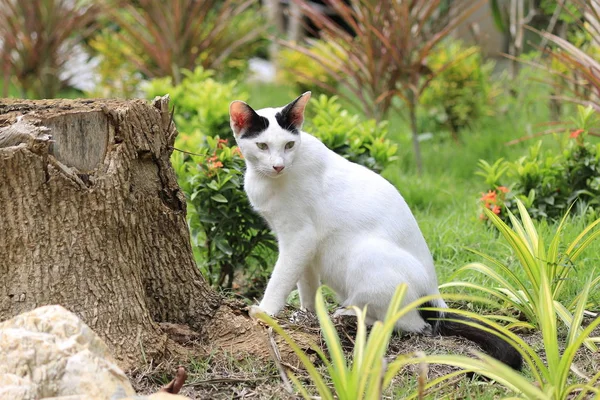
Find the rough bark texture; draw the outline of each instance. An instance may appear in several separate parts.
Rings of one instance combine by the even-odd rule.
[[[59,304],[81,317],[108,345],[122,368],[129,369],[146,361],[186,355],[182,342],[194,340],[196,349],[211,346],[241,352],[268,354],[262,337],[247,315],[224,303],[203,279],[193,259],[186,220],[185,198],[178,186],[169,159],[177,132],[171,122],[166,98],[156,99],[152,106],[143,101],[93,100],[44,100],[40,101],[0,100],[0,321],[46,304]]]

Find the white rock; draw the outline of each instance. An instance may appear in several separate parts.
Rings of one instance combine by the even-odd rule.
[[[17,316],[0,324],[0,399],[21,400],[46,398],[75,399],[122,399],[136,395],[125,374],[120,370],[103,341],[84,323],[77,316],[60,306],[45,306]]]

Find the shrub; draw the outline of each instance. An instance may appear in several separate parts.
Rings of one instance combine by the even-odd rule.
[[[592,212],[600,207],[600,143],[594,144],[587,140],[590,128],[594,125],[596,117],[591,106],[585,109],[579,105],[576,123],[580,128],[557,138],[562,148],[562,152],[542,152],[542,141],[531,146],[527,155],[513,162],[499,160],[492,165],[480,160],[480,170],[476,173],[485,178],[489,194],[483,196],[484,207],[488,206],[487,200],[489,196],[501,197],[498,187],[510,187],[510,193],[504,198],[502,203],[512,210],[516,210],[516,204],[513,199],[520,199],[534,218],[560,218],[573,202],[577,201],[577,209],[581,211],[587,210]]]
[[[378,122],[372,119],[364,121],[360,120],[359,115],[352,115],[341,107],[336,96],[330,97],[321,94],[317,99],[312,99],[309,109],[309,118],[304,129],[319,138],[327,147],[351,161],[362,165],[379,173],[396,159],[397,145],[391,143],[386,137],[388,130],[386,121]]]
[[[231,0],[175,0],[171,1],[153,0],[142,0],[134,2],[118,0],[113,0],[106,3],[105,9],[118,26],[118,30],[113,34],[126,45],[127,52],[122,54],[148,78],[156,78],[169,76],[177,83],[181,81],[180,69],[193,69],[199,65],[206,69],[223,69],[228,66],[227,61],[231,59],[246,59],[256,47],[265,29],[265,25],[255,3],[251,1]]]
[[[237,81],[232,80],[227,83],[223,83],[215,79],[213,71],[205,70],[200,66],[193,71],[182,70],[184,77],[179,85],[173,85],[171,77],[153,79],[145,89],[147,98],[169,94],[175,110],[174,120],[179,131],[183,133],[182,138],[177,145],[182,144],[185,150],[195,152],[200,145],[202,136],[218,137],[233,140],[231,129],[229,123],[229,104],[233,99],[248,100],[248,94],[240,89]],[[200,139],[188,145],[180,143],[191,137]]]
[[[275,239],[261,217],[254,213],[243,189],[243,174],[245,163],[238,148],[234,146],[230,147],[227,139],[206,137],[206,146],[197,150],[202,156],[192,156],[179,153],[174,154],[173,163],[178,176],[180,185],[188,200],[188,218],[195,255],[201,269],[210,283],[232,289],[235,270],[247,269],[248,261],[258,264],[260,270],[268,270],[267,260],[269,252],[276,251]]]
[[[440,0],[426,0],[404,1],[388,0],[376,2],[368,0],[327,0],[323,3],[335,12],[337,20],[325,13],[310,0],[294,0],[311,24],[317,28],[321,39],[336,46],[337,51],[323,54],[303,44],[289,42],[284,45],[301,52],[316,60],[339,85],[335,93],[364,112],[367,117],[379,120],[385,118],[391,108],[395,106],[394,97],[403,102],[410,118],[414,152],[418,173],[422,173],[422,166],[416,115],[420,96],[438,72],[428,67],[428,56],[459,24],[485,2],[479,0],[471,1],[457,0],[452,2],[452,7],[447,7],[447,2]],[[332,89],[315,77],[312,82],[328,90]],[[344,54],[342,63],[339,59],[338,52]],[[351,27],[352,35],[343,27]]]
[[[470,122],[482,116],[494,114],[493,107],[495,98],[500,92],[499,84],[492,83],[491,76],[494,66],[494,61],[484,62],[480,49],[476,46],[465,47],[460,41],[449,41],[444,45],[438,46],[428,57],[428,67],[435,71],[441,71],[423,92],[420,101],[429,116],[433,116],[438,126],[447,127],[457,141],[459,131],[470,124]],[[450,61],[459,59],[460,63],[450,63]]]
[[[318,85],[322,92],[330,95],[336,92],[337,80],[322,63],[301,51],[288,48],[283,48],[278,52],[277,59],[278,68],[277,73],[279,82],[287,85],[292,84],[300,92],[305,92],[313,89],[316,81],[320,83]],[[309,51],[321,57],[329,56],[333,54],[335,57],[326,60],[330,61],[329,66],[334,73],[341,74],[342,65],[345,61],[347,54],[331,42],[319,40],[311,40],[309,46]]]
[[[88,44],[94,54],[98,58],[98,63],[96,71],[99,77],[99,81],[94,90],[89,93],[89,97],[101,97],[105,98],[112,97],[132,98],[137,96],[140,89],[140,85],[144,77],[137,69],[136,65],[131,62],[128,55],[131,51],[128,45],[117,36],[111,28],[107,27],[101,30],[98,34],[91,38]]]
[[[488,331],[502,337],[514,346],[521,354],[531,373],[534,382],[531,382],[518,372],[498,361],[482,353],[476,353],[479,360],[457,355],[418,355],[407,363],[425,363],[450,365],[488,378],[527,399],[546,400],[556,400],[597,398],[598,392],[597,383],[600,378],[600,372],[590,378],[578,373],[578,381],[570,374],[571,370],[577,371],[575,360],[578,351],[585,342],[599,339],[589,337],[600,324],[600,318],[596,318],[583,331],[580,326],[584,318],[584,311],[591,288],[591,276],[583,287],[571,322],[567,324],[569,330],[565,342],[559,336],[557,326],[557,316],[559,310],[553,301],[548,277],[542,274],[538,302],[541,307],[538,311],[541,323],[542,343],[545,360],[536,353],[538,349],[533,347],[506,328],[491,321],[477,314],[461,310],[454,311],[491,327]],[[456,373],[451,373],[428,383],[424,388],[428,390],[434,387],[455,378]]]
[[[600,11],[596,0],[572,0],[568,6],[570,10],[563,14],[570,19],[578,14],[584,16],[585,23],[570,24],[578,29],[570,35],[573,42],[579,42],[575,45],[567,40],[549,32],[538,32],[541,37],[554,46],[541,49],[549,56],[550,62],[535,65],[545,71],[550,72],[555,78],[547,81],[556,91],[558,100],[583,105],[589,105],[600,112],[600,63],[598,55],[600,42],[596,39],[600,36]]]
[[[69,84],[70,76],[65,76],[67,63],[72,55],[73,47],[90,37],[97,27],[96,20],[100,13],[99,7],[92,2],[79,0],[68,1],[50,0],[24,1],[0,0],[0,59],[2,66],[1,70],[4,82],[4,97],[8,94],[9,81],[12,76],[19,85],[22,91],[21,97],[52,98],[65,86]]]

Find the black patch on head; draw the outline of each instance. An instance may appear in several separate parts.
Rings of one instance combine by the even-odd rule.
[[[297,102],[301,97],[300,96],[292,102],[287,105],[279,112],[275,116],[276,120],[281,127],[285,130],[287,130],[294,134],[299,134],[298,127],[294,124],[291,111]]]
[[[254,138],[260,135],[263,131],[267,129],[269,125],[269,120],[266,118],[257,114],[254,110],[252,110],[250,122],[248,128],[246,128],[244,132],[241,136],[241,138],[248,139]]]

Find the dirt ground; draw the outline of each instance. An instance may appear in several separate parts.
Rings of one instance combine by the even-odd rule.
[[[193,399],[270,399],[298,399],[302,397],[291,393],[284,383],[274,361],[265,362],[253,358],[235,359],[223,354],[212,354],[204,360],[193,360],[184,365],[188,373],[186,383],[180,393]],[[387,354],[390,361],[397,355],[421,351],[427,354],[452,354],[471,355],[473,350],[479,350],[473,343],[461,338],[395,334],[392,338]],[[157,391],[171,380],[178,364],[165,363],[157,366],[150,366],[145,370],[130,371],[129,376],[135,389],[141,394],[149,394]],[[439,393],[424,397],[429,398],[440,398],[444,392],[449,398],[466,398],[465,394],[486,393],[485,398],[494,398],[511,394],[501,387],[487,382],[476,382],[464,377],[453,381]],[[384,395],[384,399],[395,399],[404,397],[396,393],[410,393],[415,386],[420,367],[416,364],[404,368],[396,377]],[[321,339],[316,318],[288,310],[283,317],[278,318],[280,323],[316,335],[317,342]],[[593,353],[586,349],[581,349],[576,358],[575,364],[579,372],[591,376],[600,370],[600,353]],[[336,326],[348,356],[351,352],[355,329],[354,320],[347,319],[337,322]],[[543,347],[541,334],[538,332],[519,335],[543,357]],[[442,365],[428,365],[426,378],[430,381],[457,369]],[[282,368],[290,370],[310,389],[311,382],[304,370],[286,363]],[[491,384],[499,395],[490,394]],[[596,330],[592,336],[600,336],[600,330]],[[317,361],[317,356],[313,354],[313,361]],[[318,344],[324,349],[324,342]]]

